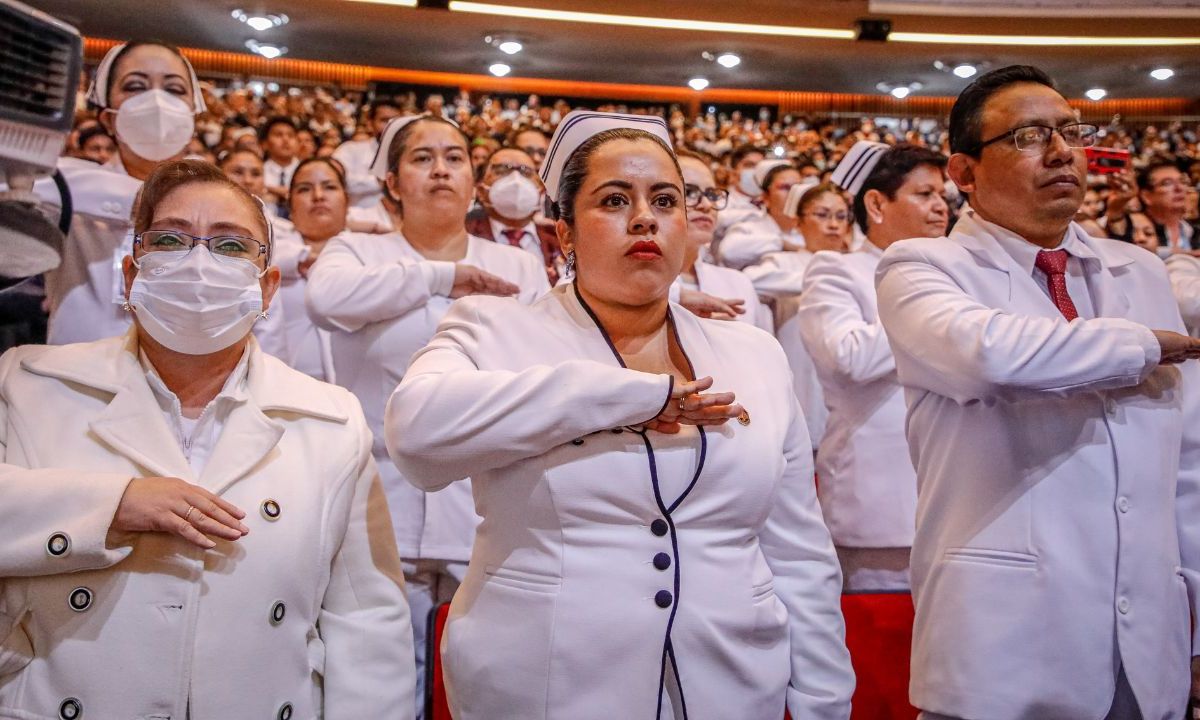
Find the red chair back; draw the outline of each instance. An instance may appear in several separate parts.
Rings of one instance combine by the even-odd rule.
[[[846,641],[857,680],[850,720],[915,720],[919,712],[908,703],[908,693],[914,609],[910,593],[857,593],[842,595],[842,608],[846,624]]]
[[[427,669],[425,681],[425,710],[424,717],[428,720],[453,720],[448,705],[443,673],[442,660],[440,655],[441,639],[449,613],[450,603],[446,602],[437,606],[430,612],[426,651]]]

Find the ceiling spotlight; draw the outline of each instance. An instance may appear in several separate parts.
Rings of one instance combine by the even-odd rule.
[[[959,78],[967,79],[975,75],[978,71],[974,65],[965,63],[956,66],[952,69],[952,73]]]
[[[710,83],[706,78],[700,77],[696,77],[689,80],[687,84],[692,89],[696,91],[701,91],[708,87]]]
[[[1152,70],[1149,74],[1153,79],[1162,81],[1169,79],[1175,75],[1174,69],[1163,67],[1165,68],[1159,68]]]
[[[288,47],[267,43],[260,43],[254,39],[246,40],[245,46],[251,51],[267,59],[275,59],[287,53]]]
[[[724,53],[716,57],[716,62],[727,69],[735,67],[740,64],[741,58],[737,55],[733,53]]]
[[[1090,100],[1095,101],[1099,101],[1107,96],[1107,91],[1102,88],[1093,88],[1086,91],[1085,96]]]
[[[262,32],[272,28],[282,26],[288,22],[288,16],[284,14],[249,14],[240,9],[236,9],[231,12],[232,17],[246,24],[256,31]]]
[[[910,88],[906,86],[901,86],[890,89],[890,94],[897,99],[905,99],[911,92]]]
[[[508,65],[504,63],[495,63],[490,65],[488,69],[491,74],[498,77],[503,77],[507,75],[511,72],[512,68]]]
[[[519,42],[513,40],[509,40],[500,43],[497,47],[502,52],[509,55],[514,55],[522,51],[523,45]]]

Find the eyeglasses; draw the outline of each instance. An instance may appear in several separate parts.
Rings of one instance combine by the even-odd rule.
[[[706,198],[716,211],[722,210],[726,208],[729,196],[729,192],[726,190],[715,188],[702,189],[696,185],[685,184],[685,205],[688,207],[697,207],[700,203],[702,198]]]
[[[515,171],[524,177],[531,178],[537,173],[536,169],[527,165],[517,165],[505,163],[494,163],[490,166],[490,170],[497,178],[506,176]]]
[[[846,223],[849,219],[849,214],[843,211],[831,213],[824,210],[819,210],[803,213],[807,216],[812,217],[821,222],[827,222],[832,219],[840,223]]]
[[[189,251],[198,244],[203,244],[216,256],[247,260],[253,263],[261,256],[266,256],[267,246],[251,238],[233,235],[223,235],[207,237],[200,237],[173,230],[148,230],[134,236],[134,242],[142,247],[145,252],[172,252]]]
[[[1095,143],[1099,128],[1095,125],[1084,123],[1072,123],[1057,128],[1041,125],[1022,126],[980,143],[976,146],[976,152],[981,151],[984,147],[1011,137],[1017,150],[1021,152],[1044,152],[1051,140],[1053,134],[1058,133],[1070,148],[1092,147]]]
[[[1172,191],[1184,186],[1184,182],[1180,179],[1172,178],[1156,183],[1151,186],[1153,190],[1172,190]]]

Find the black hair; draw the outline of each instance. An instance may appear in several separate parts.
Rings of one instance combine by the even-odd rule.
[[[751,144],[743,144],[734,149],[730,155],[730,167],[735,167],[748,155],[753,153],[766,154],[765,148]]]
[[[399,112],[402,108],[395,98],[388,96],[382,96],[376,98],[371,101],[369,117],[373,120],[380,108],[387,107],[391,108]]]
[[[1170,157],[1160,155],[1154,157],[1143,167],[1136,172],[1136,183],[1139,190],[1151,190],[1153,176],[1156,171],[1166,168],[1175,169],[1179,169],[1178,163]]]
[[[1052,79],[1043,71],[1030,65],[1012,65],[986,73],[967,86],[957,98],[950,112],[949,121],[949,131],[950,149],[952,153],[962,153],[976,157],[981,151],[983,109],[988,99],[1003,89],[1013,84],[1026,83],[1040,84],[1057,91]]]
[[[565,163],[558,183],[557,201],[551,204],[552,213],[555,220],[562,220],[569,226],[574,226],[576,197],[588,173],[591,158],[599,148],[611,141],[620,140],[638,141],[647,139],[653,141],[669,155],[676,170],[682,179],[682,171],[672,149],[660,137],[644,130],[623,127],[601,131],[592,136],[572,152]]]
[[[797,168],[789,162],[787,163],[774,166],[770,168],[764,176],[762,183],[760,185],[764,193],[769,191],[771,185],[780,173],[790,170],[799,172]]]
[[[261,143],[266,141],[273,127],[280,125],[284,125],[292,128],[294,132],[299,132],[300,128],[297,122],[292,118],[288,116],[273,116],[266,121],[259,131],[259,139]]]
[[[944,155],[924,147],[908,143],[899,143],[882,153],[876,164],[853,199],[853,209],[854,219],[865,233],[868,226],[865,196],[868,191],[876,190],[882,193],[890,200],[894,200],[897,192],[911,172],[921,166],[930,166],[942,170],[947,166],[947,159]]]
[[[104,96],[106,105],[111,105],[111,95],[117,76],[117,69],[121,60],[131,51],[139,47],[148,46],[154,46],[163,48],[169,51],[181,60],[187,69],[191,67],[179,48],[173,44],[154,40],[149,41],[136,41],[127,43],[115,56],[109,67]],[[191,86],[193,79],[190,72],[185,74],[189,86]],[[193,94],[197,88],[189,87]]]
[[[334,173],[344,193],[348,196],[347,183],[344,169],[340,162],[328,157],[315,157],[301,161],[293,172],[289,184],[287,202],[289,209],[294,195],[294,187],[301,172],[306,166],[317,164],[323,164],[329,167]]]

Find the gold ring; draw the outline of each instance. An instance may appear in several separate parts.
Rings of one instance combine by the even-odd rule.
[[[190,522],[190,515],[197,509],[193,505],[189,505],[188,509],[184,516],[185,522]]]
[[[681,413],[685,411],[684,402],[685,404],[686,396],[679,398],[678,408]]]

